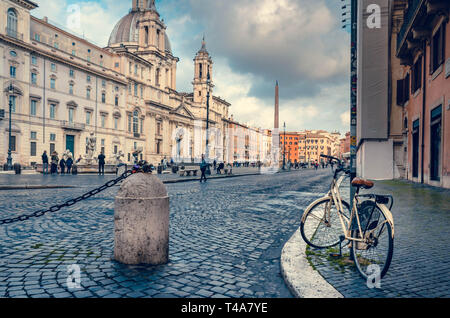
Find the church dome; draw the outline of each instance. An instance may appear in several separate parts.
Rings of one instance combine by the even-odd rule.
[[[111,34],[108,42],[108,46],[124,43],[139,43],[139,33],[138,22],[142,16],[144,18],[145,11],[132,10],[132,11],[121,19],[116,25],[113,30]],[[165,51],[172,54],[171,44],[166,32],[164,32],[165,38]]]

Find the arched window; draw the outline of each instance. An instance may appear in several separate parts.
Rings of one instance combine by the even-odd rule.
[[[17,23],[18,19],[17,18],[17,14],[15,10],[11,8],[9,8],[7,14],[7,31],[8,35],[15,37],[17,37]]]
[[[138,132],[139,134],[139,117],[138,119],[139,114],[137,110],[136,109],[133,113],[133,133],[137,134]]]

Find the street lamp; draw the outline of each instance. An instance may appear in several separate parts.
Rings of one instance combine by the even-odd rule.
[[[11,132],[12,128],[12,99],[11,97],[14,93],[14,88],[12,84],[12,82],[9,86],[8,90],[9,98],[9,143],[8,148],[7,167],[7,171],[12,170],[13,166],[12,165],[12,155],[11,157],[12,149],[12,142],[11,144],[12,138]]]
[[[207,110],[206,129],[206,150],[205,152],[206,156],[206,160],[208,164],[207,169],[207,173],[210,174],[209,161],[209,109],[210,89],[211,81],[210,76],[210,72],[208,68],[207,79],[207,104],[206,102]]]

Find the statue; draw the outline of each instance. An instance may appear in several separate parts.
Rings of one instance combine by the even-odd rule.
[[[87,154],[85,159],[87,163],[87,164],[91,164],[92,159],[93,160],[95,148],[96,148],[96,137],[95,137],[93,132],[91,132],[87,142]]]
[[[63,157],[66,162],[68,158],[72,158],[73,156],[72,152],[68,149],[62,154],[62,158]]]
[[[123,152],[121,150],[116,154],[114,154],[115,164],[116,165],[120,165],[122,162],[121,158],[125,156]]]

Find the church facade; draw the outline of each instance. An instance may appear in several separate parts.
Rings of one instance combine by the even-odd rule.
[[[104,153],[110,163],[120,151],[124,154],[123,161],[133,162],[133,152],[138,151],[140,158],[155,164],[165,158],[181,162],[198,162],[203,154],[208,153],[210,160],[226,161],[233,157],[228,153],[232,147],[228,133],[231,120],[229,116],[230,103],[213,95],[213,61],[207,50],[204,39],[194,59],[195,67],[192,92],[178,92],[176,86],[177,64],[180,60],[173,54],[165,25],[156,8],[154,0],[133,0],[130,12],[119,21],[112,31],[107,47],[100,47],[51,24],[47,18],[39,19],[29,14],[38,4],[27,0],[0,0],[0,13],[4,18],[0,19],[0,87],[2,91],[0,103],[0,162],[5,163],[9,145],[9,119],[11,115],[11,146],[13,161],[27,167],[41,162],[41,154],[45,151],[62,153],[69,149],[76,158],[87,155],[89,138],[95,135],[96,143],[95,155]]]

